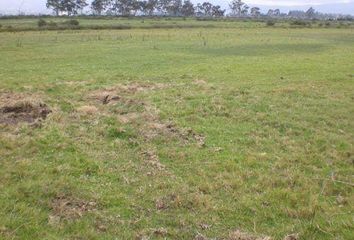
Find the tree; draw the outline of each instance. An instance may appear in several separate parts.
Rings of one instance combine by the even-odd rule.
[[[276,9],[272,10],[274,9],[269,9],[268,14],[267,12],[267,16],[272,17],[278,17],[282,14],[281,13],[279,9]]]
[[[73,15],[78,13],[78,11],[83,9],[84,7],[88,5],[86,2],[86,0],[47,0],[46,6],[48,7],[46,8],[52,8],[56,14],[57,15],[59,15],[59,12],[65,12],[69,15]]]
[[[158,0],[157,7],[156,5],[156,10],[160,11],[162,14],[167,15],[169,10],[169,8],[171,4],[172,0]]]
[[[109,5],[110,4],[110,0],[94,0],[91,4],[91,8],[94,13],[100,15],[101,15],[104,10],[106,10],[106,9]]]
[[[63,1],[59,0],[47,0],[46,7],[49,8],[54,9],[52,10],[56,13],[54,14],[58,16],[60,11],[62,10],[61,7],[62,6],[61,3]]]
[[[192,2],[189,0],[185,0],[182,6],[181,12],[183,15],[184,16],[193,16],[195,12],[194,6]]]
[[[281,13],[279,9],[275,9],[274,12],[274,16],[280,16],[281,14]]]
[[[82,10],[85,6],[89,5],[86,2],[86,0],[60,0],[58,1],[59,11],[66,12],[69,16],[77,14],[79,10]],[[48,2],[47,5],[48,7]],[[49,3],[49,0],[48,1]]]
[[[215,17],[220,17],[224,16],[225,10],[221,9],[222,8],[218,5],[214,6],[212,8],[212,16]]]
[[[260,15],[260,8],[258,7],[252,7],[250,11],[251,15],[254,17],[259,17]]]
[[[273,9],[269,9],[267,15],[267,16],[272,17],[274,14],[274,10]]]
[[[247,16],[248,14],[249,6],[245,4],[242,6],[241,13],[242,16]]]
[[[165,6],[165,8],[168,14],[174,16],[176,16],[180,14],[182,7],[183,3],[182,5],[182,0],[170,0],[167,6]]]
[[[129,16],[132,10],[132,7],[133,5],[131,0],[115,0],[112,5],[111,9],[117,14],[117,13],[122,15],[125,16]]]
[[[132,0],[131,8],[134,13],[132,14],[135,15],[136,15],[138,11],[142,11],[143,3],[142,1],[136,0]]]
[[[306,16],[309,18],[314,18],[315,16],[315,9],[311,7],[306,11]]]
[[[158,0],[146,0],[148,1],[143,1],[141,5],[142,6],[141,8],[144,14],[150,16],[152,16],[154,12],[154,11],[158,6]]]
[[[243,0],[231,0],[233,1],[229,3],[229,6],[232,12],[232,15],[236,16],[240,16],[245,13],[246,10],[247,10],[248,13],[248,9],[249,7],[243,2],[241,1]],[[245,8],[246,6],[246,9]]]
[[[213,5],[211,3],[207,2],[203,2],[202,4],[198,4],[197,7],[198,12],[202,15],[205,16],[211,17],[212,15],[212,9]]]

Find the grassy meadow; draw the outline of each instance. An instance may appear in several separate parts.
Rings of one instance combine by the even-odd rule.
[[[253,27],[245,27],[235,23],[232,27],[163,29],[95,30],[0,32],[0,106],[3,110],[0,122],[0,239],[242,239],[288,239],[353,239],[354,131],[354,29],[320,28],[271,28],[259,23],[248,23]],[[51,110],[46,119],[36,123],[13,122],[4,110],[7,104],[16,104],[24,99],[45,103]],[[10,20],[0,20],[4,27]]]

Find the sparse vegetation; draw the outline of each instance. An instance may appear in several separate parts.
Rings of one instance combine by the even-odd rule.
[[[312,29],[278,19],[274,27],[265,20],[204,19],[200,21],[190,18],[121,18],[100,16],[96,17],[42,17],[46,24],[40,27],[38,18],[1,18],[0,50],[0,239],[174,239],[281,240],[314,239],[325,240],[353,238],[353,206],[354,138],[353,85],[354,33],[352,25],[338,28],[339,22],[311,22]],[[63,24],[69,20],[77,20],[79,24]]]
[[[38,21],[38,25],[37,23],[38,27],[43,27],[47,25],[47,22],[43,19],[39,19]]]
[[[266,23],[267,26],[274,26],[275,25],[275,21],[271,20],[268,20]]]
[[[79,26],[79,21],[75,19],[71,19],[66,21],[62,24],[65,24],[69,26]]]

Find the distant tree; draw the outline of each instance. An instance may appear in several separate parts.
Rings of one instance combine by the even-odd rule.
[[[133,15],[136,15],[138,11],[142,11],[143,3],[142,1],[136,0],[132,0],[131,7],[132,12],[133,10]]]
[[[252,7],[250,10],[250,12],[251,16],[255,17],[259,17],[261,13],[260,12],[260,8],[258,7]]]
[[[46,7],[52,9],[54,12],[56,16],[57,14],[57,17],[62,9],[62,0],[47,0]]]
[[[229,7],[231,10],[233,16],[236,16],[247,15],[249,7],[241,0],[231,0],[233,1],[229,3]]]
[[[167,15],[171,4],[172,4],[172,0],[158,0],[157,7],[156,5],[156,10],[160,12],[165,15]]]
[[[195,11],[193,3],[189,0],[185,0],[183,3],[182,7],[181,12],[183,15],[184,16],[193,16],[195,13]]]
[[[281,13],[279,9],[275,9],[274,12],[274,16],[280,16],[281,14]]]
[[[182,0],[170,0],[168,5],[166,7],[167,12],[169,15],[176,16],[180,14],[181,12],[182,7],[183,3],[182,5]]]
[[[197,7],[199,13],[200,11],[201,15],[211,17],[212,15],[212,9],[213,5],[211,3],[207,2],[203,2],[202,4],[198,4]]]
[[[146,0],[148,1],[144,1],[141,3],[141,7],[142,11],[145,15],[152,16],[154,12],[154,11],[158,6],[159,3],[158,0]]]
[[[282,14],[281,13],[279,9],[276,9],[272,10],[274,9],[269,9],[268,14],[267,12],[267,16],[272,17],[278,17]]]
[[[249,6],[245,4],[244,4],[241,10],[241,15],[243,16],[247,16],[248,14]]]
[[[226,10],[220,9],[222,8],[218,5],[214,5],[216,6],[212,6],[212,16],[215,17],[220,17],[224,16],[224,14]]]
[[[315,9],[311,7],[306,11],[306,16],[309,18],[314,18],[316,14],[315,11]]]
[[[274,10],[273,9],[269,9],[267,13],[267,16],[271,17],[274,16]]]
[[[101,15],[103,11],[105,11],[109,5],[111,1],[109,0],[93,0],[91,4],[91,8],[94,13],[98,15]]]
[[[76,14],[86,6],[88,5],[86,2],[86,0],[60,0],[60,11],[65,12],[70,16],[70,15],[74,15]]]

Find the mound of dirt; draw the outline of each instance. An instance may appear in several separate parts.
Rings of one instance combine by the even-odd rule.
[[[14,125],[22,122],[33,123],[39,120],[44,120],[51,112],[50,108],[44,103],[40,101],[26,98],[27,97],[20,97],[16,95],[7,95],[5,96],[1,96],[0,105],[0,124]]]

